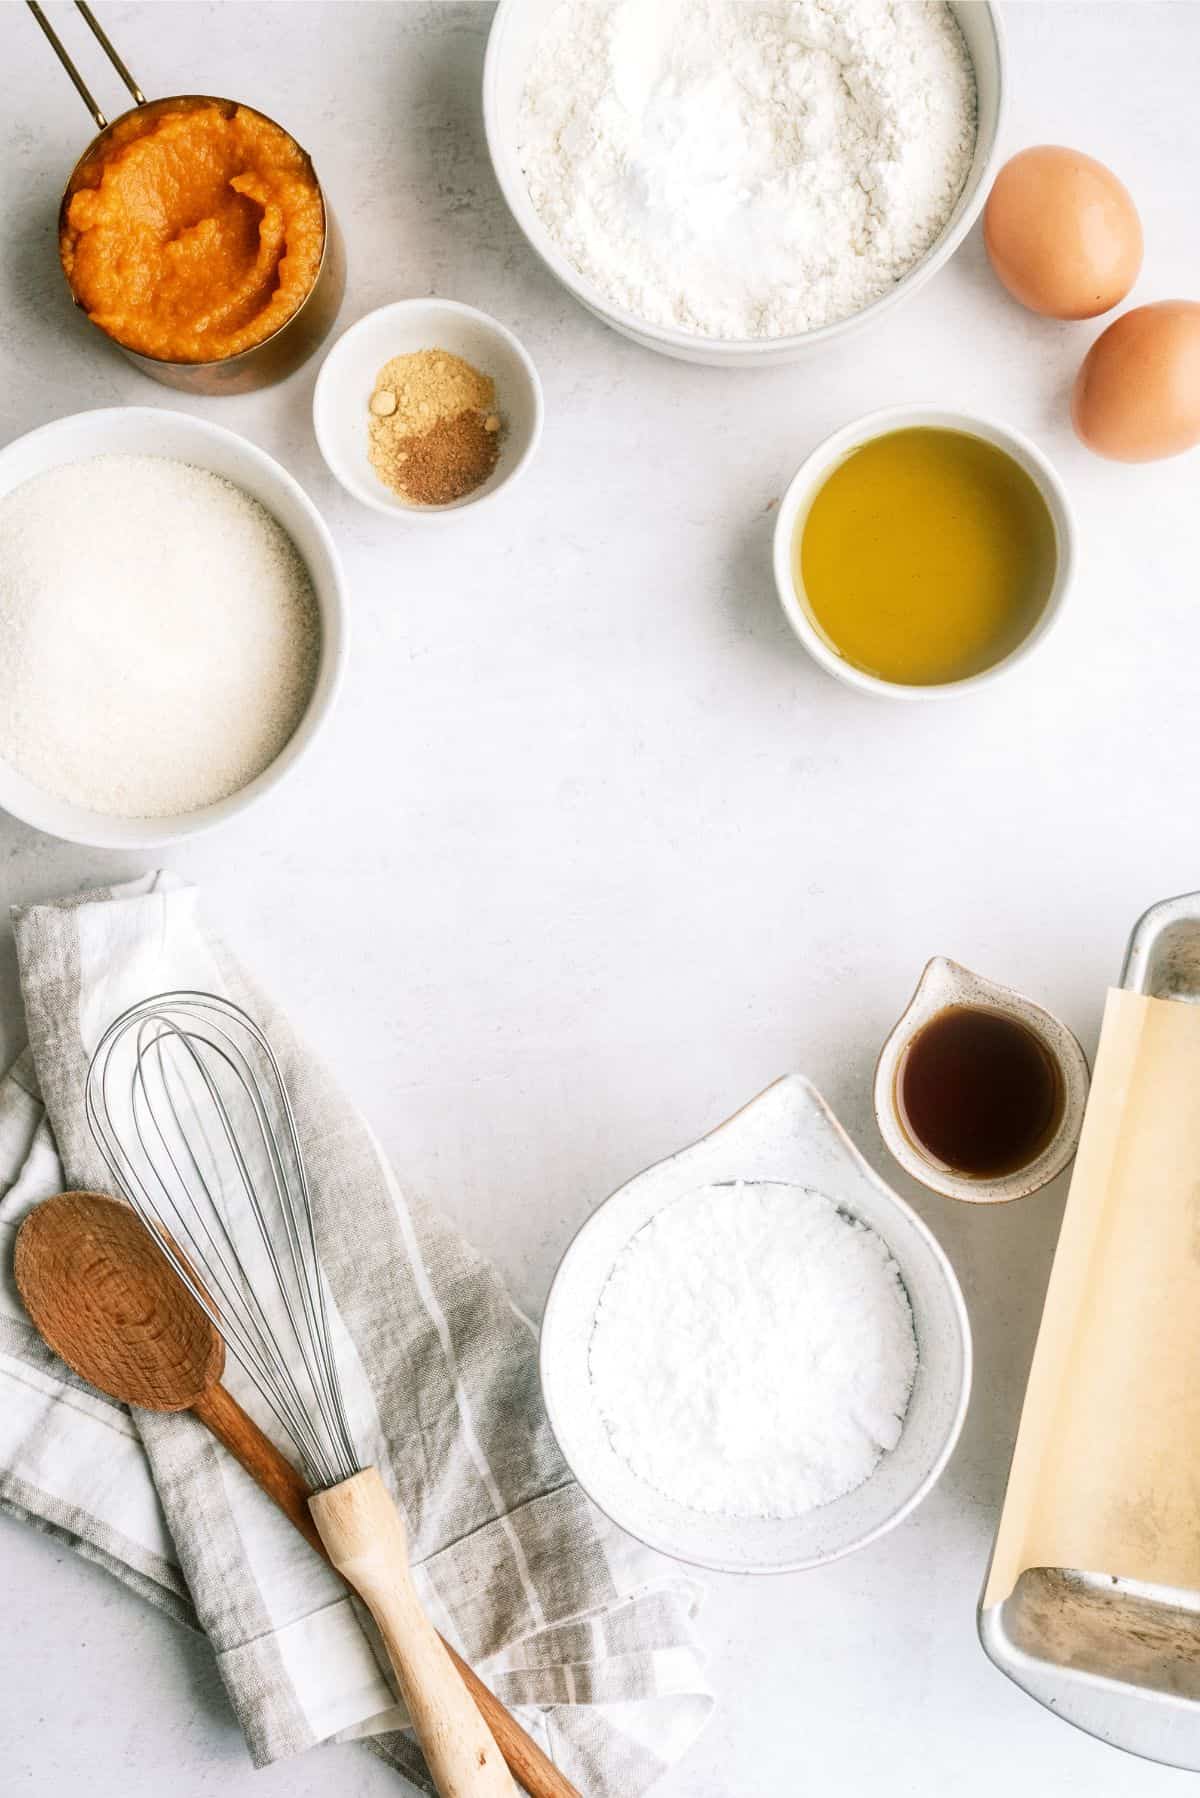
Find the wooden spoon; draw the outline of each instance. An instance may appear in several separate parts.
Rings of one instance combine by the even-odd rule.
[[[112,1198],[89,1192],[68,1192],[46,1201],[28,1215],[18,1232],[13,1263],[17,1288],[33,1323],[50,1348],[80,1377],[120,1402],[160,1412],[190,1411],[211,1431],[325,1561],[331,1560],[309,1510],[310,1487],[221,1384],[226,1345],[130,1207]],[[449,1644],[444,1644],[511,1771],[533,1798],[582,1798],[578,1792]]]

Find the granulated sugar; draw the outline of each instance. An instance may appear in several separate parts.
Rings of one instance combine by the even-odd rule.
[[[194,811],[238,791],[270,764],[292,736],[312,693],[321,637],[311,577],[288,535],[261,505],[232,483],[198,467],[163,458],[112,455],[71,464],[33,478],[0,501],[0,756],[45,792],[106,815],[153,818]]]
[[[881,1237],[815,1192],[777,1183],[706,1187],[665,1207],[633,1239],[619,1257],[599,1302],[588,1356],[594,1392],[616,1451],[641,1478],[670,1498],[701,1511],[731,1516],[786,1517],[826,1504],[861,1484],[899,1439],[918,1363],[912,1313],[896,1264]]]

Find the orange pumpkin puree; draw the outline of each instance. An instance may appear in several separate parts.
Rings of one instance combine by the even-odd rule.
[[[122,345],[146,356],[176,362],[209,362],[231,357],[264,341],[297,311],[316,282],[324,247],[326,215],[310,159],[284,130],[251,108],[203,98],[138,110],[122,119],[74,177],[60,237],[61,259],[73,292],[92,320]]]

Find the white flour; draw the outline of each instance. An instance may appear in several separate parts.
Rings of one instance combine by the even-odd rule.
[[[758,1183],[704,1188],[664,1208],[637,1234],[619,1258],[600,1299],[588,1355],[594,1393],[616,1450],[642,1479],[676,1501],[705,1512],[736,1516],[797,1516],[860,1485],[899,1438],[916,1370],[917,1354],[911,1310],[895,1263],[881,1238],[818,1194],[792,1186]]]
[[[568,259],[615,304],[648,321],[720,338],[770,337],[800,332],[847,317],[884,294],[931,247],[949,218],[970,167],[975,142],[977,97],[969,54],[947,5],[925,0],[560,0],[532,59],[520,114],[518,152],[535,209]]]
[[[192,811],[238,790],[266,768],[291,737],[312,692],[319,642],[319,622],[310,577],[290,538],[261,505],[228,481],[180,461],[113,454],[71,464],[31,479],[0,502],[0,756],[43,791],[104,814],[148,818]]]

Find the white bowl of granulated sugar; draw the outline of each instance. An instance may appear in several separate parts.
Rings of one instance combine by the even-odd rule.
[[[235,432],[185,414],[157,408],[127,407],[78,413],[37,429],[0,450],[0,808],[55,837],[98,847],[139,848],[190,836],[240,812],[274,788],[305,754],[334,703],[347,650],[344,582],[332,538],[314,504],[278,462]]]
[[[593,1213],[567,1250],[554,1279],[541,1328],[540,1370],[548,1416],[565,1459],[584,1490],[621,1528],[678,1560],[723,1571],[769,1573],[816,1567],[863,1547],[900,1523],[931,1490],[950,1458],[965,1416],[971,1380],[971,1341],[965,1306],[951,1264],[924,1223],[872,1172],[808,1080],[788,1075],[700,1142],[639,1175]]]

